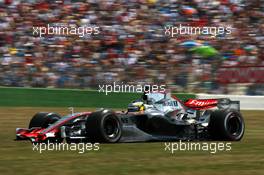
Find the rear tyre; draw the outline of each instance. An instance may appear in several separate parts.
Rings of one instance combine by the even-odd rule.
[[[88,141],[94,142],[109,143],[113,143],[118,142],[121,137],[122,133],[122,129],[120,117],[119,119],[114,112],[107,110],[101,110],[103,111],[98,111],[93,113],[87,118],[86,125],[86,134],[87,132]]]
[[[208,127],[210,136],[215,140],[238,141],[241,140],[243,136],[245,129],[245,124],[242,115],[237,111],[232,110],[228,111],[218,110],[219,111],[214,111],[211,115],[209,125]]]
[[[37,127],[46,128],[51,124],[55,122],[61,118],[58,114],[54,113],[42,112],[38,112],[40,113],[35,114],[32,118],[29,124],[29,129],[33,127]]]

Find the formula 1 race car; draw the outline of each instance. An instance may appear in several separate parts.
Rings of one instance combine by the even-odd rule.
[[[141,98],[130,103],[126,112],[116,112],[106,109],[102,109],[95,112],[87,112],[75,113],[62,117],[55,113],[41,112],[34,115],[29,124],[29,128],[16,128],[16,140],[30,140],[33,142],[61,142],[65,139],[67,143],[92,142],[102,142],[106,143],[123,142],[165,141],[176,140],[215,140],[238,141],[243,137],[245,126],[243,118],[240,113],[240,105],[239,101],[232,101],[229,99],[190,99],[184,102],[173,96],[169,93],[154,92],[152,93],[144,93]]]

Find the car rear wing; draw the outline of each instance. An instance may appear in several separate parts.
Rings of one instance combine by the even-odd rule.
[[[227,98],[220,98],[222,99],[218,99],[217,107],[220,109],[225,109],[223,110],[229,109],[233,109],[239,111],[240,111],[240,101],[233,101]]]

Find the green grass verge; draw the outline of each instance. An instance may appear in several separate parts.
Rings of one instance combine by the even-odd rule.
[[[0,136],[1,140],[0,145],[0,174],[7,175],[29,175],[33,174],[44,175],[56,174],[69,175],[75,174],[82,175],[127,175],[131,174],[144,175],[224,175],[264,175],[264,151],[263,147],[264,143],[263,137],[264,127],[264,119],[261,111],[242,111],[246,125],[246,129],[244,137],[240,142],[232,142],[232,151],[219,151],[213,155],[207,151],[177,151],[172,154],[164,150],[165,147],[163,142],[149,143],[111,144],[100,144],[100,151],[90,151],[80,154],[76,151],[47,151],[40,153],[32,150],[32,145],[26,141],[12,141],[15,137],[15,127],[27,127],[29,121],[33,114],[39,111],[55,111],[61,114],[67,114],[67,108],[60,108],[0,107]],[[85,108],[75,108],[80,111],[88,110]]]
[[[0,106],[14,106],[51,107],[87,107],[98,108],[102,107],[111,108],[126,108],[128,103],[135,99],[140,98],[141,94],[133,93],[110,93],[106,95],[95,90],[83,90],[61,89],[56,89],[34,88],[16,88],[0,87]],[[195,94],[174,94],[179,98],[183,100],[190,98],[195,98]]]

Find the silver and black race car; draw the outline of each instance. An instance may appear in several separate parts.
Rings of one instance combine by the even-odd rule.
[[[245,129],[244,119],[240,113],[240,106],[239,101],[232,101],[229,99],[190,99],[184,102],[169,93],[154,92],[156,93],[144,93],[141,98],[130,103],[126,112],[115,112],[104,108],[94,112],[87,112],[75,113],[62,117],[55,113],[41,112],[34,115],[29,124],[29,128],[16,128],[16,140],[30,140],[33,142],[43,142],[47,141],[60,142],[64,140],[69,143],[88,142],[102,142],[106,143],[125,142],[165,141],[174,140],[218,140],[239,141],[243,136]]]

